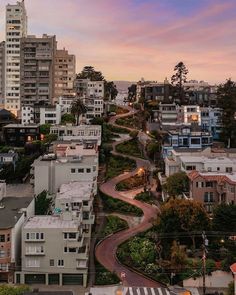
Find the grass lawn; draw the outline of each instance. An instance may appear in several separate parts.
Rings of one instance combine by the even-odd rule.
[[[121,133],[126,134],[130,132],[128,129],[121,127],[116,126],[109,124],[107,124],[107,128],[112,132],[117,133]]]
[[[113,156],[110,156],[107,163],[106,178],[107,179],[112,178],[119,175],[126,171],[131,171],[135,169],[136,167],[136,162],[133,160],[126,157],[111,155]]]
[[[136,175],[124,180],[120,182],[116,185],[116,189],[119,191],[124,191],[134,189],[139,187],[145,184],[145,180],[143,176],[144,175],[140,175],[140,177],[137,173]]]
[[[140,146],[139,142],[137,138],[135,138],[128,141],[126,141],[117,145],[116,147],[116,151],[120,153],[136,157],[141,158],[143,158],[143,153],[140,147]]]
[[[139,208],[135,206],[129,204],[121,200],[117,199],[115,199],[105,194],[100,191],[99,194],[103,202],[103,207],[105,211],[110,212],[118,212],[123,214],[127,214],[137,216],[142,216],[143,214],[142,210]]]

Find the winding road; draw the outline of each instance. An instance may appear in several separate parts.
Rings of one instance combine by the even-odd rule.
[[[117,249],[120,244],[132,237],[152,227],[152,221],[156,218],[158,211],[157,207],[126,197],[115,189],[117,183],[136,174],[140,167],[150,168],[150,161],[125,155],[126,156],[135,160],[137,164],[137,168],[131,172],[126,172],[105,182],[100,186],[100,190],[104,193],[112,197],[136,206],[143,211],[143,216],[137,226],[121,231],[110,236],[105,239],[96,247],[95,252],[96,257],[100,264],[110,271],[116,273],[121,279],[121,274],[123,271],[126,275],[123,281],[124,286],[145,287],[159,287],[163,285],[136,272],[131,270],[119,262],[116,256]],[[111,118],[109,123],[115,126],[119,126],[115,122],[117,118],[125,117],[134,113],[134,111],[129,109],[129,113],[118,115]],[[116,152],[115,149],[116,145],[128,139],[124,140],[120,140],[113,143],[113,149],[112,154],[125,156]],[[128,128],[131,132],[131,128]]]

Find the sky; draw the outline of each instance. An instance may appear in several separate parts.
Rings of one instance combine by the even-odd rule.
[[[204,80],[213,83],[223,82],[228,78],[236,79],[236,0],[25,0],[28,17],[28,34],[40,36],[44,33],[57,36],[58,48],[66,48],[77,57],[77,73],[86,65],[93,65],[96,70],[100,70],[108,80],[119,80],[138,81],[142,76],[147,80],[163,81],[166,77],[170,79],[174,67],[179,61],[183,61],[189,70],[188,79]],[[14,4],[16,0],[0,0],[0,40],[5,40],[5,7],[7,3]]]

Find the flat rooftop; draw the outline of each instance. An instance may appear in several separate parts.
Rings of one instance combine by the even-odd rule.
[[[90,182],[72,182],[70,183],[61,185],[60,190],[56,197],[58,199],[72,199],[75,201],[76,201],[80,202],[84,200],[90,200],[92,191],[93,189],[93,184]]]
[[[22,216],[23,212],[19,210],[29,207],[27,206],[32,202],[33,198],[34,197],[20,197],[22,198],[16,197],[4,197],[0,202],[1,207],[0,208],[0,229],[8,229],[14,227],[14,226],[20,218]]]
[[[236,164],[236,158],[220,157],[208,156],[210,157],[204,156],[193,156],[189,155],[191,156],[180,156],[181,161],[184,162],[188,162],[193,163],[191,162],[208,163],[226,164],[233,165],[231,164]]]
[[[26,124],[28,125],[21,124],[9,124],[3,127],[6,128],[35,128],[39,127],[39,124]]]
[[[30,217],[27,221],[24,226],[24,229],[40,229],[38,228],[45,229],[49,229],[47,228],[54,229],[60,228],[63,229],[73,229],[77,230],[78,228],[78,222],[74,220],[64,220],[63,221],[62,216],[58,216],[50,215],[48,216],[36,216]]]

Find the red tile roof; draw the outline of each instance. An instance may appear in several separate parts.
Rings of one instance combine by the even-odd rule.
[[[196,178],[198,177],[202,177],[204,179],[208,181],[215,181],[219,184],[221,184],[225,182],[228,182],[230,184],[236,184],[236,182],[231,180],[231,179],[226,176],[228,175],[216,175],[218,174],[212,175],[204,175],[197,171],[194,170],[189,173],[188,174],[189,179],[192,181]]]
[[[236,273],[236,263],[235,263],[231,265],[230,268],[233,273]]]

